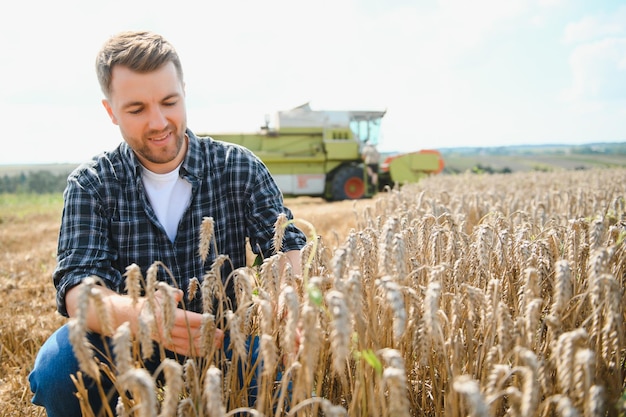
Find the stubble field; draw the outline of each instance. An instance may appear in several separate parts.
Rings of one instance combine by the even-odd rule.
[[[626,269],[626,169],[483,176],[469,175],[435,177],[364,201],[332,203],[310,198],[286,200],[307,234],[320,236],[304,258],[306,274],[322,296],[313,302],[310,287],[283,276],[276,277],[297,296],[300,310],[294,313],[304,337],[300,352],[289,352],[284,366],[293,373],[291,414],[315,416],[320,405],[326,415],[375,416],[545,416],[549,415],[622,416],[622,394],[625,388],[625,307],[624,284]],[[4,297],[0,307],[0,416],[44,416],[43,411],[29,404],[31,396],[26,379],[40,344],[65,320],[56,313],[51,280],[61,206],[60,196],[26,199],[3,198],[0,208],[0,289]],[[183,390],[176,397],[202,404],[199,415],[212,415],[207,400]],[[270,401],[253,413],[272,416],[278,407]],[[252,328],[262,333],[264,315],[260,314]],[[223,401],[238,402],[238,396],[225,390]],[[259,300],[249,302],[250,311],[263,310]],[[286,334],[287,329],[277,328],[272,335]],[[285,348],[279,341],[275,348],[285,355]]]

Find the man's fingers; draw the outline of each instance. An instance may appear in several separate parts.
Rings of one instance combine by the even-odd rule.
[[[202,338],[199,332],[192,335],[192,339],[189,339],[188,334],[181,336],[176,336],[172,335],[170,344],[163,345],[165,348],[169,350],[185,356],[198,355],[202,354]],[[223,330],[217,329],[214,334],[214,346],[219,349],[223,346],[224,338]]]
[[[217,329],[215,330],[214,339],[214,346],[217,348],[221,348],[223,344],[224,338],[224,333],[221,329]]]
[[[181,338],[192,339],[196,337],[196,335],[200,334],[200,328],[194,328],[183,326],[174,326],[171,331],[171,338]]]
[[[177,309],[175,313],[176,314],[175,319],[175,326],[183,326],[191,328],[200,328],[202,324],[202,315],[200,314],[180,309]]]
[[[163,345],[165,348],[182,355],[188,356],[192,353],[198,354],[201,349],[202,336],[201,332],[202,328],[202,315],[198,313],[183,310],[179,308],[175,310],[174,324],[170,332],[170,337],[171,343]],[[213,340],[215,348],[222,348],[224,341],[224,333],[221,329],[216,329],[214,335]],[[175,300],[182,296],[182,291],[177,290]],[[162,344],[165,341],[161,340]]]

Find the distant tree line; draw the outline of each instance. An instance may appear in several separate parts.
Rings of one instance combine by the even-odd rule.
[[[595,154],[612,155],[626,155],[626,143],[619,144],[596,144],[576,146],[571,149],[571,152],[575,154],[590,154],[597,155]]]
[[[485,174],[483,173],[490,174],[503,173],[505,174],[512,173],[512,170],[508,167],[504,167],[500,169],[496,169],[488,165],[484,165],[479,163],[472,168],[471,172],[478,174]]]
[[[499,169],[488,165],[477,163],[468,171],[474,174],[508,174],[513,172],[511,168],[505,167]],[[460,174],[466,171],[464,170],[447,166],[446,166],[443,172],[449,174]]]
[[[6,174],[0,178],[0,193],[31,193],[40,194],[61,192],[65,189],[67,178],[70,173],[54,173],[44,170],[39,171],[23,172],[17,175],[10,175]]]
[[[531,145],[509,146],[468,148],[458,153],[465,154],[498,155],[534,155],[538,154],[547,155],[563,155],[568,154],[591,155],[626,155],[626,142],[622,143],[593,143],[581,145]]]

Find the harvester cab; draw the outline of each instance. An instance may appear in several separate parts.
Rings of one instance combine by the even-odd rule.
[[[259,133],[213,133],[207,134],[215,139],[243,145],[252,151],[265,163],[284,195],[289,196],[320,196],[330,201],[361,198],[371,196],[376,190],[371,189],[361,154],[364,143],[378,144],[381,121],[387,111],[320,111],[312,110],[308,103],[290,110],[277,112],[272,119],[266,117],[266,122]],[[395,181],[388,174],[382,173],[383,185]]]

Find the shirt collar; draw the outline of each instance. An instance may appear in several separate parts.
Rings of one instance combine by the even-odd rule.
[[[188,139],[188,146],[187,153],[180,168],[180,175],[183,177],[189,175],[200,180],[204,171],[204,166],[207,162],[201,157],[202,154],[201,147],[199,140],[191,130],[187,129],[186,132]],[[136,176],[140,176],[142,172],[143,167],[139,161],[135,154],[127,143],[123,141],[120,147],[120,151],[124,159],[128,161],[130,167],[132,167]]]
[[[205,165],[207,162],[202,156],[201,146],[199,140],[191,130],[187,129],[186,133],[189,139],[187,153],[181,167],[181,176],[189,175],[198,179],[202,177],[205,170]]]

